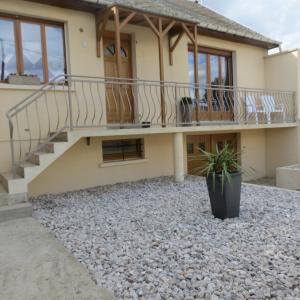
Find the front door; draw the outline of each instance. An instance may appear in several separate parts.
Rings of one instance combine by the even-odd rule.
[[[134,117],[133,87],[130,83],[123,80],[120,84],[115,81],[112,82],[110,79],[107,79],[106,84],[106,99],[107,121],[109,123],[133,123]],[[106,33],[103,40],[104,58],[104,69],[106,78],[115,78],[117,77],[116,58],[116,51],[114,33]],[[120,78],[127,78],[132,79],[131,35],[121,34],[121,61]]]
[[[232,145],[233,149],[237,150],[237,136],[235,133],[229,134],[202,135],[195,135],[187,136],[187,156],[188,174],[193,175],[204,175],[203,171],[206,162],[201,155],[200,149],[209,152],[214,152],[217,146],[220,151],[226,144]]]

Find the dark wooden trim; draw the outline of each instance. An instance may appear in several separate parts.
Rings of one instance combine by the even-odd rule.
[[[44,78],[44,82],[48,82],[49,81],[49,77],[48,62],[47,55],[46,38],[45,25],[43,24],[41,24],[41,42],[42,56],[43,66]]]
[[[36,17],[31,17],[25,16],[18,14],[12,14],[0,12],[0,18],[4,18],[13,20],[18,20],[28,22],[37,23],[41,23],[47,25],[51,25],[55,26],[55,25],[60,27],[64,26],[64,22],[52,21],[52,20]]]
[[[224,56],[229,57],[233,56],[232,55],[232,51],[220,49],[212,48],[213,47],[208,47],[200,45],[198,45],[198,52],[200,53],[204,53],[208,54]],[[188,45],[189,51],[193,51],[194,47],[193,43]]]
[[[63,8],[70,9],[88,12],[91,13],[95,13],[98,9],[102,7],[106,7],[106,5],[97,4],[96,2],[92,3],[91,1],[77,0],[26,0],[24,1],[31,2],[58,7]]]
[[[15,33],[16,54],[17,58],[16,57],[17,67],[17,71],[20,73],[24,73],[24,63],[22,49],[22,44],[21,31],[20,22],[21,21],[18,20],[14,21]]]

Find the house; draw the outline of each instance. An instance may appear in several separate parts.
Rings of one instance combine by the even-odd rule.
[[[228,143],[242,151],[242,164],[254,168],[256,172],[246,179],[274,176],[276,167],[289,162],[288,151],[293,152],[295,161],[298,149],[286,147],[297,130],[298,116],[295,89],[292,85],[282,86],[271,80],[277,75],[273,73],[268,50],[279,47],[279,43],[191,1],[181,0],[152,1],[148,0],[113,1],[79,0],[66,1],[34,0],[30,1],[13,0],[0,3],[0,48],[1,70],[0,97],[1,101],[0,122],[0,169],[3,188],[3,204],[24,201],[27,197],[46,193],[55,193],[113,183],[174,174],[176,182],[184,181],[184,174],[194,174],[196,169],[201,167],[201,161],[195,162],[192,158],[200,149],[210,150]]]

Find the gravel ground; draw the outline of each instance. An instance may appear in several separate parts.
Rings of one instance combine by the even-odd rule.
[[[171,178],[164,177],[151,180],[100,187],[57,195],[42,196],[34,199],[35,217],[43,224],[72,252],[75,257],[87,267],[96,283],[113,291],[118,299],[143,299],[148,300],[171,299],[229,299],[300,299],[300,192],[295,192],[244,184],[242,188],[241,211],[241,218],[222,221],[212,218],[205,181],[191,176],[182,184],[175,184]]]

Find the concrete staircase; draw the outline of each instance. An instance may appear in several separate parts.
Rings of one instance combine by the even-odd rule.
[[[33,152],[28,160],[19,164],[16,177],[14,179],[12,172],[9,172],[0,174],[0,222],[23,217],[31,216],[32,212],[32,207],[30,202],[28,202],[28,184],[41,173],[57,159],[77,142],[81,137],[73,135],[72,132],[62,132],[55,137],[52,141],[41,145],[41,149],[37,152]]]

